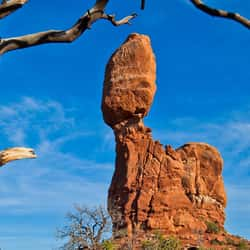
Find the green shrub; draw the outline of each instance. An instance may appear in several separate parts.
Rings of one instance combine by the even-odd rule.
[[[250,249],[245,241],[241,240],[237,245],[237,250],[249,250]]]
[[[220,230],[218,225],[216,223],[212,222],[206,222],[207,229],[206,232],[209,233],[214,233],[215,234],[219,233]]]
[[[155,242],[148,240],[147,240],[143,242],[142,245],[142,250],[155,250]]]
[[[109,240],[105,240],[102,244],[102,249],[105,250],[115,250],[116,249],[113,243],[111,243],[113,242]]]
[[[228,245],[235,246],[236,244],[234,240],[228,237],[227,239],[226,237],[226,244]]]
[[[216,239],[213,239],[209,242],[213,245],[224,245],[224,242],[222,242]]]
[[[181,245],[179,240],[173,237],[167,238],[167,239],[162,236],[162,235],[158,233],[156,234],[155,234],[152,240],[147,240],[142,243],[142,250],[181,250]]]
[[[157,250],[180,250],[181,248],[181,246],[180,241],[173,237],[170,237],[170,238],[162,240],[160,243],[159,249]]]

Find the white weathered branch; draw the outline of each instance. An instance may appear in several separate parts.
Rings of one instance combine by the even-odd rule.
[[[6,1],[8,0],[3,0],[1,4],[0,5],[0,19],[1,19],[7,16],[18,9],[22,7],[28,0],[12,0]]]
[[[122,19],[117,21],[115,20],[114,15],[109,15],[104,12],[107,4],[109,0],[97,0],[94,6],[83,15],[70,29],[66,30],[52,30],[31,34],[22,36],[3,39],[0,40],[0,56],[8,51],[25,48],[42,44],[49,43],[68,43],[73,41],[83,34],[86,30],[90,28],[93,23],[100,19],[105,19],[111,22],[113,25],[118,26],[125,24],[129,24],[130,20],[136,17],[136,14],[133,14]]]
[[[2,166],[9,162],[16,160],[31,158],[36,158],[36,155],[33,149],[29,148],[15,147],[16,148],[11,148],[0,151],[0,166]]]
[[[249,29],[250,29],[250,20],[245,17],[244,17],[237,13],[230,12],[223,10],[217,9],[210,7],[203,3],[203,1],[199,0],[190,0],[194,5],[195,7],[204,12],[210,15],[215,17],[219,17],[233,20],[241,24]]]

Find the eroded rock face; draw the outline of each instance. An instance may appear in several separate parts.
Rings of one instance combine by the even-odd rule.
[[[213,222],[223,229],[225,218],[224,209],[226,205],[226,196],[222,176],[223,161],[218,151],[213,147],[204,143],[188,143],[176,150],[169,146],[164,146],[152,139],[151,130],[144,125],[142,119],[149,111],[155,92],[156,67],[155,59],[148,36],[132,34],[122,46],[115,53],[111,58],[107,66],[104,87],[102,109],[105,122],[112,127],[116,140],[116,168],[109,191],[108,208],[112,217],[115,233],[124,230],[130,235],[139,231],[148,232],[158,230],[167,235],[180,235],[185,238],[195,238],[196,232],[205,232],[207,228],[206,222]]]

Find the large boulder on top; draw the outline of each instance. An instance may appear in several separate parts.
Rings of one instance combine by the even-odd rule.
[[[104,86],[103,91],[102,108],[104,120],[108,125],[112,126],[124,120],[137,116],[144,117],[148,112],[152,103],[156,88],[156,66],[155,57],[151,45],[149,37],[144,35],[140,35],[135,33],[136,34],[131,34],[121,47],[113,54],[108,63],[106,69]]]

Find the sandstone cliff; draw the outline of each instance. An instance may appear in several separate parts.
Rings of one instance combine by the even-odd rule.
[[[102,109],[105,122],[113,129],[116,140],[116,166],[108,196],[108,207],[113,223],[113,229],[115,234],[125,230],[130,237],[134,234],[140,232],[149,233],[157,230],[166,235],[176,235],[187,243],[194,243],[199,241],[202,236],[203,243],[212,239],[208,234],[208,223],[213,223],[224,232],[226,197],[222,176],[223,160],[216,148],[204,143],[189,143],[175,150],[169,145],[163,146],[158,141],[154,141],[151,134],[151,129],[145,126],[142,119],[148,114],[156,91],[156,66],[155,57],[151,47],[150,40],[147,36],[132,33],[125,42],[112,56],[107,65],[103,92]]]

